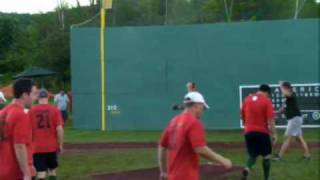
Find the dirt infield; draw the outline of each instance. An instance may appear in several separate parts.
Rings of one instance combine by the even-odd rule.
[[[88,143],[84,144],[66,144],[65,147],[66,150],[83,150],[88,151],[93,150],[97,150],[102,149],[100,150],[113,149],[152,149],[157,148],[157,143]],[[209,143],[208,146],[214,149],[244,149],[245,145],[242,143]],[[320,148],[320,142],[315,142],[313,143],[309,143],[310,148]],[[301,147],[297,144],[292,144],[292,147],[296,148]],[[276,146],[279,147],[280,145]]]
[[[146,169],[138,170],[123,172],[116,173],[104,174],[95,175],[94,174],[93,179],[98,180],[130,180],[158,180],[159,178],[159,172],[158,168],[149,168],[151,169]],[[225,175],[230,174],[234,174],[236,173],[240,175],[242,168],[238,167],[235,167],[229,170],[224,169],[222,166],[204,165],[200,168],[201,179],[211,179],[213,178],[217,180],[223,180]]]

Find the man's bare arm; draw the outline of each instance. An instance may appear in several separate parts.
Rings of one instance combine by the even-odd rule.
[[[206,147],[199,147],[194,149],[196,153],[197,153],[204,158],[212,162],[216,162],[223,165],[224,166],[228,169],[232,167],[232,162],[228,159],[227,159],[211,150],[209,147],[205,146]]]
[[[245,115],[243,107],[241,107],[240,112],[240,117],[242,120],[243,125],[245,125]]]
[[[20,169],[25,177],[31,177],[31,173],[28,164],[28,155],[27,148],[25,144],[15,144],[14,147],[16,156]]]
[[[165,147],[159,146],[158,151],[158,157],[160,172],[160,178],[165,179],[167,175],[167,149]]]
[[[267,125],[269,125],[269,129],[272,137],[273,143],[276,143],[277,141],[277,133],[276,128],[275,121],[273,118],[268,120],[269,124]]]
[[[57,129],[58,143],[60,152],[64,151],[63,150],[64,136],[64,130],[62,126],[62,125],[58,126],[57,125],[56,131]]]

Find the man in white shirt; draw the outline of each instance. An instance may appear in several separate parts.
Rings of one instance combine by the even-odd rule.
[[[7,100],[6,99],[3,92],[0,91],[0,109],[2,109],[4,107]]]
[[[196,84],[193,82],[188,82],[186,86],[187,88],[188,93],[193,92],[197,92]]]
[[[186,84],[187,91],[188,93],[193,92],[197,92],[197,90],[195,82],[191,82],[191,81]],[[179,110],[183,110],[184,109],[184,105],[178,104],[176,104],[172,106],[172,109],[175,111]]]
[[[68,117],[68,107],[69,99],[67,95],[62,89],[60,92],[60,93],[55,96],[54,101],[54,102],[60,111],[62,115],[64,122],[65,123],[67,121]]]

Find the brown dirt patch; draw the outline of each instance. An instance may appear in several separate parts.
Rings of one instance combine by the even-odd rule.
[[[124,172],[105,174],[101,174],[95,175],[94,174],[93,179],[98,180],[130,180],[158,180],[159,178],[159,172],[158,168],[149,168],[151,169],[147,169],[137,170]],[[241,174],[239,173],[243,170],[242,169],[241,167],[233,167],[232,169],[228,170],[227,170],[221,166],[211,165],[202,165],[200,169],[201,179],[210,179],[212,178],[221,180],[225,177],[230,173],[232,174],[237,173]]]

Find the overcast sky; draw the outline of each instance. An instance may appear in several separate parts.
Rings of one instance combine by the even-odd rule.
[[[46,12],[54,10],[57,5],[57,1],[63,1],[67,3],[72,6],[76,6],[76,0],[4,0],[0,0],[0,12],[6,12],[25,13],[33,13]],[[89,0],[79,0],[81,5],[85,5],[89,4]],[[320,3],[320,0],[314,0],[319,3]]]
[[[25,13],[33,13],[46,12],[54,10],[57,7],[58,1],[62,1],[62,0],[0,0],[0,12],[6,12]],[[76,0],[63,0],[65,2],[69,4],[71,6],[76,6]],[[89,0],[79,0],[81,5],[85,5],[89,4]]]

